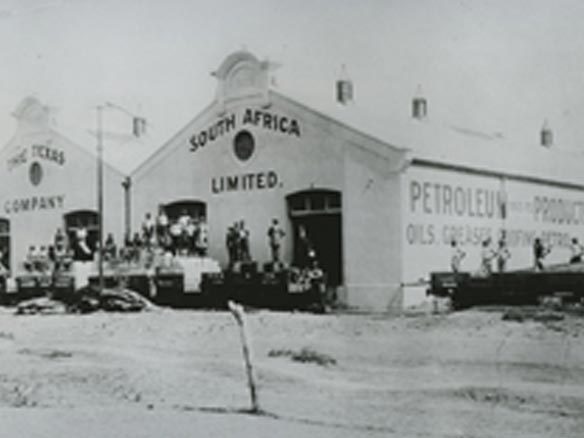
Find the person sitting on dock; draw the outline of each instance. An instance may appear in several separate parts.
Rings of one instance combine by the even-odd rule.
[[[542,242],[540,238],[535,238],[533,246],[534,258],[535,265],[534,267],[535,271],[543,271],[544,269],[543,261],[546,256],[551,252],[551,246],[545,246]]]
[[[451,257],[451,268],[454,274],[460,272],[461,263],[466,254],[458,245],[456,239],[452,239],[451,244],[451,248],[452,252]]]
[[[570,263],[572,264],[577,263],[581,263],[583,259],[584,253],[584,247],[583,245],[579,243],[578,239],[574,237],[573,239],[572,237],[570,248],[571,252]]]
[[[49,258],[48,248],[45,245],[41,246],[38,252],[38,256],[35,262],[35,269],[40,272],[44,272],[48,270],[49,266],[50,259]]]
[[[27,253],[26,258],[24,262],[24,267],[26,271],[31,272],[35,269],[37,258],[38,260],[38,252],[35,245],[30,245]]]

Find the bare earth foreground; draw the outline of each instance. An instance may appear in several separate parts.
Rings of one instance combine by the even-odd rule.
[[[241,412],[250,406],[237,327],[229,313],[159,309],[137,314],[98,313],[90,315],[14,316],[12,309],[0,309],[0,437],[224,437],[572,437],[584,437],[584,318],[571,317],[552,323],[502,321],[500,311],[469,311],[440,316],[424,315],[395,317],[364,315],[321,315],[260,312],[248,314],[258,378],[260,403],[266,415],[252,415]],[[336,359],[336,363],[325,366],[314,363],[293,361],[288,355],[270,356],[270,351],[285,350],[299,351],[306,347]]]

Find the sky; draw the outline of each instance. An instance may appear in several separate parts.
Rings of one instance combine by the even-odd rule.
[[[571,153],[584,153],[584,2],[577,0],[352,0],[216,0],[0,0],[0,144],[5,144],[14,134],[15,122],[11,114],[22,99],[32,94],[51,107],[58,128],[82,130],[95,130],[95,107],[107,101],[148,118],[152,148],[161,145],[209,104],[214,97],[216,81],[211,74],[231,52],[245,48],[261,59],[268,59],[281,65],[275,72],[277,84],[298,100],[321,101],[333,100],[334,81],[338,78],[343,64],[354,83],[356,104],[381,117],[408,117],[412,98],[419,86],[429,105],[429,116],[433,121],[489,133],[501,133],[512,142],[537,144],[540,129],[546,119],[553,130],[557,149]],[[120,132],[130,128],[128,116],[111,110],[105,116],[106,131]]]

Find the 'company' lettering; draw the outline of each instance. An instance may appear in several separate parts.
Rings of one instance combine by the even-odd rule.
[[[64,207],[65,195],[57,195],[53,196],[35,196],[28,198],[22,198],[10,200],[4,203],[4,210],[6,214],[13,214],[38,211],[44,210],[61,209]]]

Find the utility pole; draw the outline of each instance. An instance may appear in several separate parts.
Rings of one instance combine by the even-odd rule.
[[[104,217],[103,206],[103,106],[97,106],[97,192],[98,214],[98,264],[99,286],[99,290],[100,294],[103,293],[104,287],[103,262],[103,221]]]

